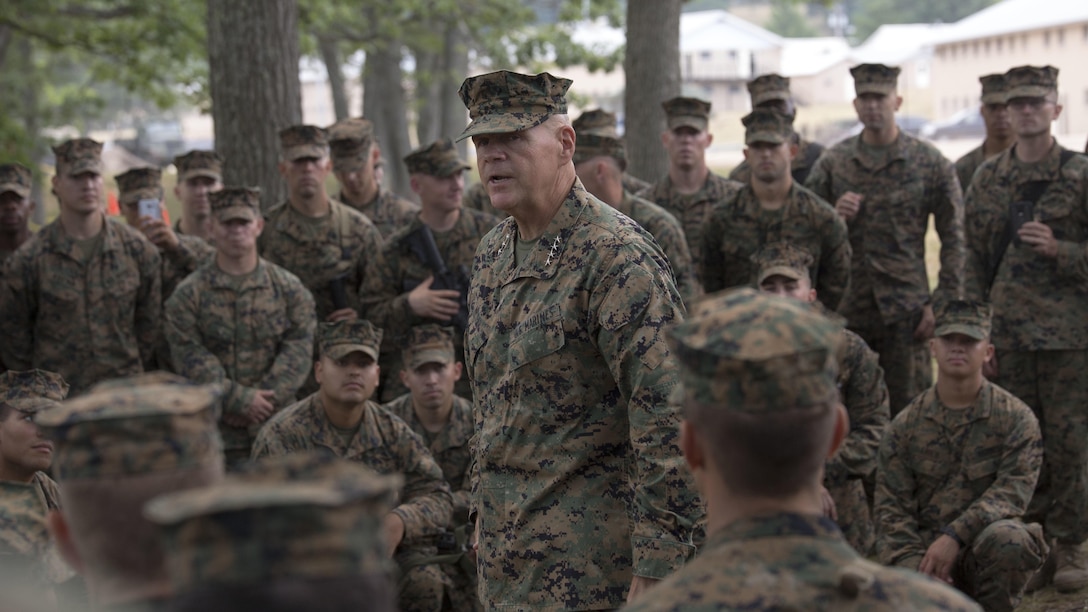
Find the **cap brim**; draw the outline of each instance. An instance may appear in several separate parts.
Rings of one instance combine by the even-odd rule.
[[[501,133],[512,133],[527,130],[543,123],[551,116],[547,114],[541,115],[526,113],[516,115],[511,113],[497,114],[482,115],[473,120],[457,138],[458,142],[477,135]]]
[[[412,355],[408,362],[411,369],[414,370],[426,364],[433,363],[438,363],[443,365],[447,365],[454,362],[454,357],[449,351],[437,350],[423,350]]]
[[[284,156],[288,161],[293,161],[305,158],[321,158],[327,156],[328,152],[326,148],[319,145],[301,145],[286,149]]]
[[[745,143],[749,145],[751,144],[760,143],[781,144],[787,142],[789,139],[778,133],[765,131],[746,134]]]
[[[989,93],[981,96],[981,104],[1006,104],[1008,100],[1008,95],[1003,92],[999,93]]]
[[[471,169],[471,166],[467,163],[459,159],[456,160],[440,168],[436,176],[442,178],[447,177],[459,172]]]
[[[59,406],[60,402],[47,398],[37,397],[25,398],[4,401],[7,405],[14,409],[27,414],[35,414],[41,411]]]
[[[158,190],[154,188],[143,188],[125,192],[117,197],[120,204],[133,204],[144,199],[151,199],[160,200],[160,194]]]
[[[194,169],[184,173],[179,176],[179,180],[183,182],[193,178],[202,177],[209,178],[220,183],[222,180],[222,174],[209,169]]]
[[[214,212],[215,216],[220,222],[224,222],[237,219],[256,220],[258,216],[257,211],[249,207],[241,206],[233,206]]]
[[[1010,89],[1005,100],[1011,100],[1015,98],[1031,98],[1044,97],[1053,91],[1052,89],[1044,86],[1030,85],[1025,85]]]
[[[863,85],[855,85],[855,90],[857,95],[868,94],[891,95],[896,91],[895,86],[876,84],[865,84]]]
[[[773,276],[782,276],[792,280],[799,281],[807,276],[807,272],[802,272],[792,267],[786,266],[773,266],[759,272],[758,277],[757,284],[761,284],[767,279]]]
[[[334,360],[339,360],[354,352],[361,352],[371,357],[374,361],[378,361],[378,352],[372,348],[361,344],[339,344],[328,348],[324,351],[324,356]]]
[[[981,327],[972,325],[962,324],[948,324],[939,326],[934,330],[934,335],[938,337],[954,334],[961,334],[972,338],[976,340],[983,340],[988,336]]]
[[[27,197],[30,193],[30,189],[27,187],[18,183],[6,183],[4,184],[0,184],[0,194],[11,192],[13,192],[23,198]]]
[[[753,107],[757,107],[768,102],[775,101],[789,101],[789,94],[783,92],[775,91],[761,94],[752,98],[752,103]]]
[[[103,173],[103,166],[101,160],[86,160],[64,165],[64,174],[68,176],[77,176],[86,173],[92,173],[100,175]]]
[[[687,127],[695,129],[698,131],[706,131],[708,126],[708,120],[699,117],[685,116],[668,117],[667,124],[670,131],[683,127]]]

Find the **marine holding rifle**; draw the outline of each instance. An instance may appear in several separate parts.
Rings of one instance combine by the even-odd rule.
[[[403,159],[410,173],[412,189],[420,199],[421,211],[413,221],[393,234],[367,272],[359,297],[361,316],[384,330],[386,337],[380,359],[382,372],[381,401],[388,402],[408,391],[397,376],[402,369],[400,352],[411,329],[416,326],[431,323],[454,326],[454,349],[458,361],[462,360],[464,324],[467,316],[466,293],[474,253],[482,237],[500,221],[495,216],[462,206],[463,172],[470,167],[459,155],[451,140],[441,139],[415,150]],[[462,376],[456,381],[455,394],[471,399],[471,391],[467,378]]]

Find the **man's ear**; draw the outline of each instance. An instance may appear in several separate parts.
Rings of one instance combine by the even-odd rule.
[[[54,510],[47,515],[47,526],[56,544],[58,551],[71,568],[79,574],[84,574],[84,565],[72,538],[68,524],[60,511]]]
[[[848,414],[845,408],[841,402],[835,402],[836,419],[831,446],[827,455],[828,460],[835,455],[844,441],[850,427]]]
[[[698,438],[694,426],[686,419],[681,421],[680,428],[680,448],[690,471],[694,473],[704,468],[706,461],[705,453]]]

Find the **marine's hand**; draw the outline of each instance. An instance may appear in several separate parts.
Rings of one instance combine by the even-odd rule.
[[[832,520],[837,520],[837,509],[834,501],[826,487],[821,486],[821,501],[822,511],[825,517],[829,518]]]
[[[932,576],[949,584],[953,584],[951,573],[960,549],[958,542],[950,536],[942,534],[928,548],[918,568],[919,572]]]
[[[276,409],[272,403],[275,398],[275,392],[268,390],[258,390],[250,404],[246,410],[246,415],[249,419],[251,424],[259,424],[270,418]]]
[[[848,222],[854,219],[860,210],[863,195],[853,192],[846,192],[835,202],[835,210],[844,220]]]
[[[448,321],[459,312],[460,305],[459,301],[460,294],[453,290],[434,290],[430,289],[434,279],[432,275],[422,282],[408,294],[409,305],[414,314],[420,317],[431,318],[444,321]]]
[[[400,516],[390,511],[385,517],[383,521],[383,531],[389,557],[393,556],[397,548],[403,539],[405,532],[405,526],[403,521]]]
[[[648,590],[661,580],[660,579],[638,576],[633,576],[630,586],[626,601],[629,605]]]
[[[922,318],[914,332],[914,339],[917,341],[923,341],[933,337],[935,329],[935,317],[933,309],[931,305],[927,305],[923,307],[923,314]]]
[[[1053,234],[1052,230],[1048,225],[1035,221],[1031,221],[1023,224],[1019,230],[1018,235],[1022,242],[1031,246],[1034,251],[1038,254],[1050,258],[1056,258],[1058,253],[1058,243]]]
[[[358,319],[358,314],[354,309],[348,308],[342,308],[344,309],[339,309],[332,312],[326,317],[326,322],[350,321]]]
[[[141,217],[140,222],[140,228],[150,241],[158,247],[165,250],[172,250],[177,248],[180,244],[178,237],[170,226],[164,220],[147,217]]]

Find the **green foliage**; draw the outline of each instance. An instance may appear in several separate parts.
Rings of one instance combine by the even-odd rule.
[[[806,20],[797,3],[792,0],[772,0],[772,11],[770,19],[763,27],[783,37],[817,37],[820,33]]]

